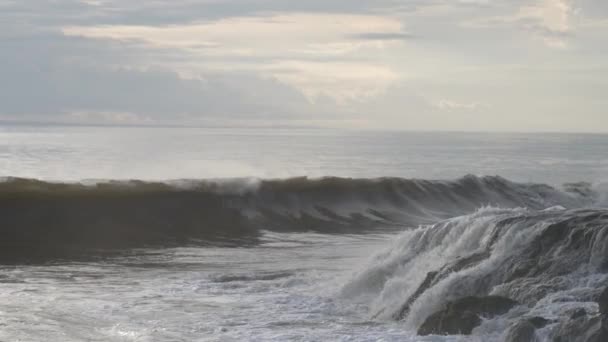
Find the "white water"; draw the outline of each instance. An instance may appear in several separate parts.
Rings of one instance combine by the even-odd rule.
[[[499,280],[501,271],[498,267],[508,258],[516,256],[548,226],[556,221],[552,219],[544,219],[535,224],[516,222],[505,227],[506,232],[498,240],[492,249],[491,256],[477,265],[451,274],[426,291],[414,301],[404,323],[405,328],[414,331],[433,313],[442,309],[448,301],[468,296],[475,296],[485,292],[485,288],[489,286],[489,294],[503,296],[517,300],[520,304],[506,314],[494,319],[485,320],[483,324],[473,330],[473,337],[486,341],[502,341],[509,326],[524,317],[540,316],[553,321],[567,321],[574,309],[584,308],[586,312],[594,314],[598,312],[598,305],[593,299],[598,288],[603,289],[608,279],[608,275],[597,272],[597,266],[604,261],[608,243],[602,235],[608,234],[608,226],[604,229],[592,247],[588,264],[581,264],[576,271],[548,279],[546,283],[529,279],[503,284]],[[509,209],[483,208],[473,214],[455,218],[430,227],[424,227],[402,233],[388,249],[372,258],[362,269],[343,289],[342,296],[346,298],[358,298],[363,303],[368,303],[372,313],[381,320],[389,320],[425,279],[428,272],[439,270],[443,266],[460,258],[486,249],[492,237],[496,223],[501,219],[529,214],[539,214],[523,209]],[[550,324],[536,332],[541,341],[549,341],[550,332],[557,324]],[[547,296],[536,303],[529,299],[548,288]],[[566,212],[563,208],[555,207],[546,210],[557,214]],[[565,262],[556,253],[553,257],[555,263]]]
[[[414,304],[405,322],[396,322],[390,317],[422,281],[427,272],[438,269],[448,262],[483,248],[488,243],[495,218],[525,214],[526,210],[485,208],[474,214],[447,221],[435,227],[405,231],[396,238],[392,235],[328,235],[308,233],[265,233],[262,245],[254,248],[184,248],[137,251],[129,256],[111,258],[102,261],[0,268],[0,341],[412,341],[500,341],[506,328],[520,317],[537,315],[550,319],[566,318],[574,308],[585,307],[589,313],[597,312],[597,305],[589,299],[592,291],[606,281],[606,276],[584,269],[565,278],[567,288],[553,293],[530,308],[521,306],[501,317],[486,321],[469,336],[416,336],[416,329],[426,317],[438,309],[449,299],[476,294],[475,282],[463,287],[463,279],[492,273],[496,265],[536,236],[549,221],[532,226],[514,224],[498,241],[490,258],[473,268],[452,274],[422,295]],[[516,298],[515,290],[496,286],[490,293]],[[550,325],[538,332],[539,336],[549,336]],[[607,246],[595,246],[600,251]],[[564,209],[551,208],[559,213]]]
[[[72,263],[50,266],[2,267],[0,283],[0,341],[282,341],[289,340],[310,341],[329,340],[367,341],[372,340],[405,341],[413,335],[399,323],[381,323],[370,321],[364,306],[336,296],[342,284],[367,257],[386,243],[387,236],[331,236],[312,234],[267,234],[265,244],[256,248],[185,248],[151,251],[134,256],[89,263]]]

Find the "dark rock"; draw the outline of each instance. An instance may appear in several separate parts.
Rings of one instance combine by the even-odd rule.
[[[586,342],[603,342],[608,341],[608,287],[606,287],[597,300],[599,307],[600,314],[599,318],[600,322],[596,330]]]
[[[504,342],[534,342],[538,341],[535,330],[537,328],[528,320],[522,320],[510,326],[506,334]]]
[[[536,316],[530,318],[524,319],[511,325],[507,331],[505,338],[505,342],[534,342],[538,341],[538,337],[536,333],[536,330],[544,327],[551,322],[543,317]]]
[[[569,313],[569,319],[564,322],[559,323],[552,333],[554,342],[604,342],[608,341],[608,315],[606,306],[608,301],[608,290],[604,290],[597,300],[600,310],[600,315],[589,315],[584,308],[576,309]]]
[[[447,303],[444,309],[437,312],[429,316],[419,328],[418,335],[428,335],[435,334],[439,335],[470,334],[474,328],[481,324],[481,317],[485,317],[489,318],[506,313],[518,303],[508,298],[496,296],[488,296],[486,297],[466,297]]]
[[[601,335],[597,335],[601,327],[601,323],[598,317],[592,317],[585,315],[586,316],[581,316],[575,319],[568,319],[559,323],[551,332],[551,340],[554,342],[593,342],[608,341],[603,339]]]
[[[537,329],[538,329],[545,327],[548,323],[549,325],[550,321],[544,318],[539,316],[535,316],[526,320],[531,324]]]
[[[593,332],[589,338],[584,341],[586,342],[604,342],[608,341],[608,316],[607,318],[605,314],[602,318],[598,328]]]
[[[462,312],[450,311],[449,310],[435,313],[428,317],[418,330],[418,334],[423,336],[428,335],[469,335],[475,327],[481,324],[482,320],[478,315],[469,311]]]
[[[599,310],[602,315],[608,315],[608,287],[606,287],[602,293],[597,301],[597,302],[599,306]]]
[[[459,299],[450,303],[453,311],[471,311],[485,317],[492,317],[503,314],[507,312],[516,305],[518,304],[517,302],[508,298],[499,296],[494,296],[476,297],[472,296]]]
[[[394,316],[395,320],[401,320],[405,318],[409,312],[411,305],[428,289],[451,274],[457,272],[473,267],[490,257],[490,251],[482,251],[484,252],[475,253],[465,257],[458,258],[453,262],[445,265],[440,269],[436,271],[428,272],[424,280],[414,293],[411,295]]]
[[[580,308],[575,310],[570,314],[570,319],[575,319],[586,316],[587,314],[586,310],[584,308]]]

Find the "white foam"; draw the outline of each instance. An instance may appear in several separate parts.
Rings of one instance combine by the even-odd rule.
[[[605,258],[606,245],[604,235],[608,233],[608,228],[600,229],[594,239],[589,265],[582,264],[575,272],[551,278],[542,284],[531,278],[528,285],[524,277],[513,283],[502,283],[500,274],[495,272],[507,259],[517,255],[543,232],[555,220],[544,215],[538,221],[514,220],[501,228],[501,235],[494,245],[488,258],[468,268],[449,274],[424,292],[410,305],[405,325],[414,332],[428,316],[442,308],[447,301],[467,296],[473,296],[484,293],[512,298],[526,298],[546,288],[549,294],[530,308],[519,307],[513,314],[486,321],[474,331],[475,335],[492,341],[498,339],[508,326],[523,315],[544,317],[550,319],[565,319],[568,311],[575,308],[584,308],[590,313],[597,312],[597,305],[592,299],[598,288],[602,288],[606,279],[605,275],[597,273],[597,268]],[[341,296],[370,305],[370,317],[377,317],[384,321],[391,320],[418,288],[429,272],[438,270],[461,257],[484,251],[494,234],[497,222],[510,217],[516,218],[543,213],[559,215],[565,212],[563,208],[554,208],[536,213],[525,209],[510,209],[484,208],[473,214],[448,220],[433,226],[426,226],[413,231],[404,232],[388,249],[376,256],[344,286]]]

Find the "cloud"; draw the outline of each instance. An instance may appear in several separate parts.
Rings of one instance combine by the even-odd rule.
[[[268,67],[269,72],[273,74],[278,79],[299,89],[312,101],[319,97],[329,97],[340,103],[361,100],[372,97],[382,91],[391,84],[398,81],[398,75],[386,67],[364,64],[337,62],[310,62],[309,61],[284,61],[278,62]]]
[[[574,9],[569,0],[543,0],[533,5],[525,6],[521,7],[516,17],[520,21],[524,22],[524,26],[533,31],[550,47],[564,48],[568,45],[567,38],[568,34],[573,30],[572,17],[574,13]],[[529,18],[531,22],[526,22]]]
[[[157,49],[180,49],[182,54],[193,61],[204,59],[207,69],[211,63],[218,70],[227,64],[226,69],[240,68],[255,72],[263,71],[299,89],[311,99],[320,94],[331,97],[338,101],[361,96],[379,91],[388,83],[398,78],[390,67],[368,60],[378,51],[394,48],[400,43],[394,41],[409,36],[402,30],[402,22],[394,18],[375,15],[294,13],[251,17],[236,17],[201,23],[165,26],[68,26],[61,30],[66,36],[111,40],[125,43],[136,42]]]
[[[231,119],[248,120],[289,115],[294,116],[307,106],[307,100],[299,93],[273,80],[257,78],[245,75],[212,75],[202,79],[183,79],[173,72],[162,70],[140,70],[78,67],[53,64],[50,69],[14,70],[23,80],[19,83],[0,81],[4,91],[0,98],[2,105],[1,115],[11,118],[22,117],[51,120],[92,119],[104,121],[138,123],[186,123],[204,119]],[[239,82],[248,82],[248,92],[243,91]],[[278,101],[272,101],[274,96],[281,97]],[[4,75],[13,76],[5,70]]]
[[[435,103],[435,107],[441,110],[453,111],[456,110],[470,110],[475,111],[485,107],[482,103],[478,102],[460,102],[446,99],[442,99]]]
[[[593,130],[607,123],[605,117],[608,65],[608,8],[604,0],[320,0],[298,1],[270,0],[40,0],[18,1],[0,0],[0,88],[0,119],[153,124],[227,124],[317,125],[423,129],[517,129],[524,126]]]
[[[184,123],[206,120],[260,120],[274,117],[297,118],[310,110],[310,103],[300,92],[272,78],[250,73],[209,73],[190,79],[182,77],[172,70],[156,67],[131,68],[123,66],[132,64],[150,51],[118,42],[96,42],[81,38],[45,33],[31,35],[12,40],[4,39],[3,45],[6,49],[0,56],[0,89],[0,118],[7,120],[101,122],[122,123]]]
[[[434,0],[377,0],[373,1],[359,0],[318,0],[296,1],[272,0],[162,0],[154,1],[134,0],[130,1],[118,0],[45,0],[5,1],[0,2],[10,16],[26,16],[38,25],[58,27],[68,25],[123,25],[146,26],[166,26],[220,20],[225,18],[266,16],[272,13],[360,14],[393,13],[397,10],[410,10]]]
[[[534,0],[530,2],[519,3],[516,7],[511,9],[512,13],[504,13],[472,19],[465,22],[465,26],[480,28],[490,28],[500,26],[513,27],[517,29],[531,34],[531,36],[544,42],[546,46],[556,48],[563,48],[567,47],[569,38],[574,30],[574,17],[577,12],[571,0]]]
[[[352,39],[361,40],[370,40],[374,41],[391,40],[408,40],[416,37],[412,34],[401,32],[394,33],[376,32],[367,32],[365,33],[353,34],[347,37]]]
[[[106,25],[100,26],[66,26],[61,30],[65,35],[92,38],[105,38],[124,41],[139,40],[155,46],[190,49],[224,48],[228,55],[231,51],[248,50],[255,54],[274,54],[278,51],[292,50],[302,46],[329,44],[343,41],[345,37],[383,34],[388,35],[403,35],[401,22],[393,18],[370,15],[338,15],[297,13],[265,16],[224,18],[216,21],[165,26]]]

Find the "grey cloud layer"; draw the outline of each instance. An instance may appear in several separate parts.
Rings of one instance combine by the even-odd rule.
[[[53,121],[130,119],[134,121],[185,124],[199,120],[300,120],[355,120],[365,127],[394,127],[414,129],[608,130],[607,106],[608,72],[608,2],[601,0],[384,0],[376,1],[330,0],[291,1],[277,0],[184,0],[14,1],[0,0],[0,90],[0,119]],[[384,32],[373,27],[353,34],[344,34],[339,41],[250,51],[250,45],[206,44],[203,37],[195,36],[187,47],[156,46],[142,39],[115,39],[62,34],[64,27],[110,27],[120,25],[161,28],[200,23],[214,23],[227,18],[258,18],[271,21],[271,14],[301,14],[317,15],[368,15],[400,22],[403,29]],[[371,91],[369,96],[356,95],[346,104],[331,91],[359,87],[367,82]],[[312,99],[306,91],[319,86],[320,92]],[[181,72],[194,70],[186,78]],[[375,84],[381,77],[389,80]]]
[[[194,21],[211,20],[229,17],[259,15],[266,14],[270,12],[306,12],[329,13],[370,13],[381,12],[394,9],[412,9],[424,3],[428,4],[437,1],[433,0],[426,1],[416,0],[405,1],[393,0],[367,1],[363,0],[318,0],[296,1],[270,0],[224,0],[220,1],[208,0],[151,1],[135,0],[130,1],[116,0],[95,1],[65,0],[59,1],[39,0],[5,2],[4,8],[10,17],[27,18],[40,24],[55,26],[74,24],[96,25],[101,24],[142,25],[158,25],[181,24]]]
[[[49,34],[41,34],[27,39],[2,40],[5,51],[0,57],[0,89],[1,116],[17,118],[21,115],[36,119],[51,120],[73,112],[126,112],[138,114],[145,118],[158,119],[192,119],[208,117],[262,117],[301,113],[308,102],[300,93],[275,81],[238,73],[205,75],[203,80],[191,80],[183,79],[173,72],[165,70],[135,70],[110,66],[136,58],[141,51],[110,42],[101,43],[79,38],[70,38]],[[271,101],[274,96],[281,98],[280,102]],[[96,61],[87,65],[86,61]]]

